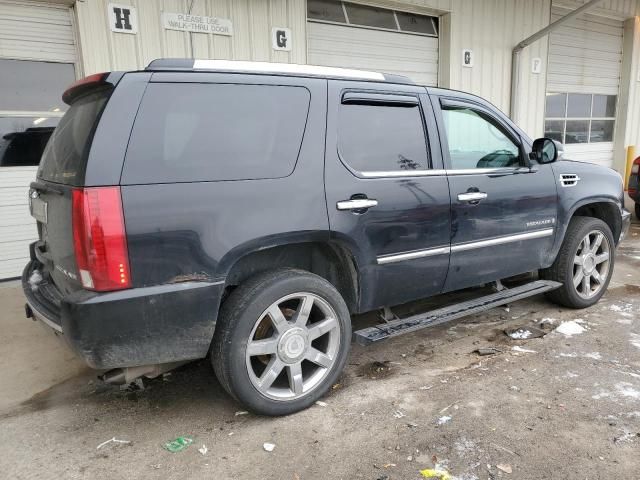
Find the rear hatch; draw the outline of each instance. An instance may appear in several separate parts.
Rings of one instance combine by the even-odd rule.
[[[96,202],[95,191],[100,198],[105,189],[91,189],[95,195],[89,195],[83,187],[90,147],[102,113],[114,88],[113,84],[106,82],[107,74],[99,74],[77,82],[63,95],[63,99],[70,107],[54,131],[44,151],[37,174],[37,180],[31,184],[29,195],[31,215],[36,219],[39,238],[35,245],[35,255],[42,265],[42,272],[64,295],[83,288],[91,288],[92,284],[82,277],[79,263],[87,263],[87,241],[86,235],[94,228],[104,245],[103,225],[95,220],[93,226],[86,214],[90,212],[92,202]],[[117,193],[120,202],[118,188]]]

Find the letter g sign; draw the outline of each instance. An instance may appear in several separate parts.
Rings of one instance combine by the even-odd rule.
[[[274,50],[285,51],[291,51],[291,30],[287,28],[277,27],[272,28],[272,47]]]

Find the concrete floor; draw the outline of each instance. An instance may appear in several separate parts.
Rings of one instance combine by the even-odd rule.
[[[128,478],[373,479],[418,479],[423,468],[448,469],[454,479],[640,479],[640,225],[636,224],[619,250],[614,278],[605,297],[598,305],[583,311],[560,309],[539,296],[444,326],[396,338],[365,349],[354,345],[346,373],[321,405],[282,419],[235,414],[241,408],[222,392],[207,361],[187,365],[164,378],[146,382],[143,391],[125,391],[99,383],[47,328],[24,318],[22,293],[16,283],[0,285],[0,362],[0,431],[3,439],[0,457],[0,478],[73,478],[110,479]],[[503,329],[537,322],[552,319],[543,338],[513,341],[504,334]],[[168,453],[160,445],[180,435],[193,435],[196,443],[180,453]],[[562,321],[579,319],[587,331],[571,337],[551,330]],[[494,345],[503,353],[479,358],[473,350]],[[112,442],[97,450],[96,446],[113,437],[131,442],[127,444]],[[264,441],[277,445],[271,453],[263,449]],[[204,455],[197,450],[204,445],[209,449]]]

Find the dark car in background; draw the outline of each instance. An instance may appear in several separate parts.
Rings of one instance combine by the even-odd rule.
[[[640,220],[640,156],[634,160],[632,166],[628,182],[628,189],[627,191],[629,196],[634,202],[635,215],[638,220]]]
[[[70,347],[93,368],[110,370],[104,380],[122,383],[142,375],[153,376],[184,362],[209,356],[221,385],[236,399],[254,412],[272,415],[288,414],[311,405],[336,382],[347,359],[352,338],[351,315],[381,309],[385,322],[352,333],[357,342],[367,344],[543,292],[553,301],[571,309],[594,305],[605,292],[613,271],[616,247],[629,227],[630,213],[624,210],[622,178],[615,171],[592,164],[557,160],[557,147],[551,139],[532,140],[486,100],[465,93],[416,85],[406,78],[372,72],[296,65],[182,59],[153,61],[146,70],[93,75],[72,86],[63,97],[69,108],[48,143],[30,193],[30,210],[38,225],[39,240],[31,245],[31,260],[22,274],[27,316],[39,319],[63,335]],[[431,296],[491,283],[497,288],[493,293],[434,311],[397,318],[389,307]],[[540,278],[504,290],[500,280],[534,271]]]

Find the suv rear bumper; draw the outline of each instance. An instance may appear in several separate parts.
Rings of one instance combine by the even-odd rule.
[[[37,260],[32,260],[25,268],[22,278],[22,286],[27,300],[26,311],[27,315],[39,320],[63,335],[68,344],[91,368],[104,369],[164,363],[202,358],[207,355],[213,336],[218,309],[224,288],[224,281],[214,282],[185,282],[102,293],[81,290],[63,296],[46,277],[39,282],[30,281],[33,272],[41,267]]]

